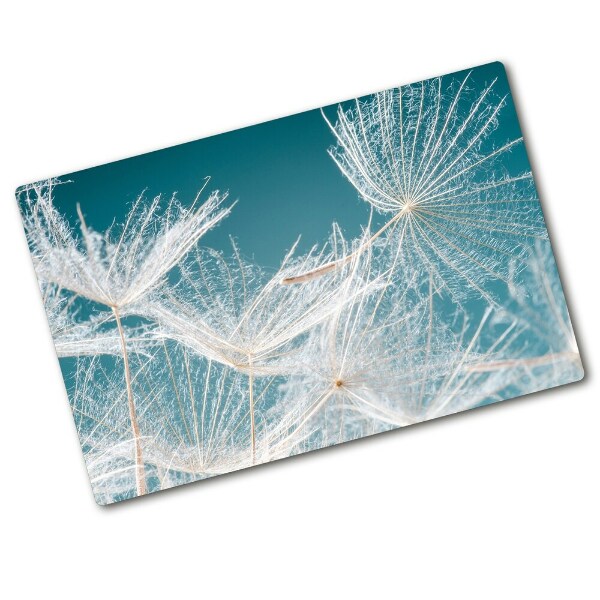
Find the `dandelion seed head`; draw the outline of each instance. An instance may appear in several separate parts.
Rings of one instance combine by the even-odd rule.
[[[202,355],[242,371],[251,371],[257,375],[287,372],[296,368],[295,348],[304,334],[331,315],[338,307],[362,292],[377,285],[368,260],[351,261],[332,278],[320,278],[301,286],[282,286],[281,281],[289,273],[305,267],[326,264],[346,251],[345,241],[339,229],[335,228],[329,244],[319,250],[315,248],[305,255],[294,257],[294,247],[288,254],[279,270],[273,275],[245,261],[234,244],[231,258],[208,249],[199,249],[191,254],[183,269],[183,280],[177,291],[151,307],[148,316],[156,315],[163,325],[163,334],[178,341]]]
[[[243,375],[231,368],[200,358],[177,343],[167,342],[158,345],[150,357],[131,354],[132,384],[137,404],[138,420],[148,491],[155,491],[247,467],[253,464],[249,445],[248,392]],[[135,441],[132,436],[125,399],[125,390],[114,364],[119,357],[79,357],[69,385],[69,398],[96,497],[104,504],[135,495]],[[255,464],[288,454],[285,444],[280,444],[275,452],[276,433],[268,430],[264,422],[259,420]],[[256,384],[255,393],[259,407],[270,400],[266,395],[276,389],[267,378]]]
[[[516,171],[510,156],[523,143],[521,138],[508,139],[502,144],[494,143],[492,135],[507,107],[506,98],[494,95],[495,80],[482,90],[470,89],[468,73],[463,79],[449,80],[438,78],[378,93],[364,100],[357,100],[351,108],[339,108],[336,123],[329,123],[337,142],[330,154],[344,175],[356,189],[363,200],[389,219],[376,235],[389,239],[391,263],[394,268],[424,270],[434,278],[437,286],[446,289],[457,300],[475,294],[490,300],[488,280],[507,281],[510,259],[524,257],[535,239],[544,239],[547,234],[530,172]]]
[[[213,191],[204,203],[200,203],[200,193],[191,208],[184,207],[173,195],[163,208],[160,195],[148,202],[142,193],[135,201],[122,226],[113,225],[102,234],[88,226],[82,208],[78,204],[79,232],[74,231],[53,204],[53,191],[58,182],[53,180],[25,188],[20,194],[26,227],[37,273],[40,278],[88,299],[108,307],[124,309],[140,301],[150,292],[163,283],[167,273],[180,262],[202,236],[229,213],[230,208],[221,208],[227,196]]]

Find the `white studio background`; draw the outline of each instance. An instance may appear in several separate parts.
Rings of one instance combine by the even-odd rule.
[[[0,13],[1,83],[0,243],[2,260],[1,429],[1,595],[6,598],[242,598],[581,599],[600,598],[598,575],[600,418],[597,345],[600,334],[598,301],[598,142],[600,138],[597,24],[589,2],[573,1],[559,5],[521,2],[366,3],[158,2],[25,2],[5,3]],[[103,509],[93,501],[13,195],[18,184],[92,166],[494,60],[506,63],[587,372],[581,383],[344,446]]]

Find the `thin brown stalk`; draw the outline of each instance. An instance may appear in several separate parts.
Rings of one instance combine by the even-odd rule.
[[[281,285],[289,285],[303,283],[316,279],[330,272],[338,269],[350,262],[354,258],[370,247],[374,241],[402,216],[407,212],[404,209],[388,221],[372,236],[362,244],[352,253],[336,261],[333,261],[307,272],[294,276],[287,277],[281,280]]]
[[[468,372],[490,372],[509,368],[526,367],[535,367],[553,363],[559,360],[579,360],[579,354],[575,352],[562,352],[558,353],[551,353],[538,357],[493,361],[472,365],[465,369]]]
[[[120,338],[123,356],[126,388],[127,394],[129,414],[131,427],[135,443],[135,467],[136,489],[138,497],[147,493],[147,489],[144,465],[142,453],[141,438],[136,411],[131,382],[131,374],[125,336],[119,312],[117,308],[113,306],[112,309],[116,322]]]

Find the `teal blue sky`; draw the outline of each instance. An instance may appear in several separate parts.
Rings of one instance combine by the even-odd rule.
[[[207,190],[229,191],[231,201],[238,201],[231,215],[217,228],[203,238],[202,244],[228,251],[230,235],[236,239],[244,255],[269,268],[277,268],[286,250],[302,235],[301,251],[325,240],[335,220],[349,237],[356,236],[369,217],[369,208],[341,173],[326,151],[335,141],[318,108],[295,115],[61,176],[72,183],[56,188],[55,202],[58,209],[76,225],[76,204],[80,204],[89,225],[101,232],[114,221],[122,221],[130,205],[144,189],[149,198],[161,193],[166,198],[175,192],[183,203],[191,202],[207,176],[211,177]],[[497,77],[494,91],[499,97],[510,93],[504,67],[498,62],[473,69],[469,84],[480,89]],[[498,127],[485,143],[496,145],[521,135],[512,99],[509,95]],[[510,170],[514,173],[529,170],[529,165],[523,145],[510,154]],[[330,119],[335,120],[336,104],[323,108]],[[467,72],[459,72],[444,78],[462,79]]]

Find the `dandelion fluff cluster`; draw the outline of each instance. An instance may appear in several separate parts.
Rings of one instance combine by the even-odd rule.
[[[507,282],[509,262],[525,254],[533,239],[545,239],[547,234],[531,173],[513,170],[511,153],[523,150],[521,137],[505,140],[500,146],[491,140],[506,105],[506,98],[494,95],[495,79],[482,90],[470,87],[469,72],[464,78],[445,83],[439,78],[378,93],[365,99],[357,99],[350,108],[338,108],[336,123],[328,122],[337,144],[330,149],[330,154],[342,173],[356,189],[363,200],[385,217],[385,222],[373,237],[385,236],[390,246],[390,258],[398,268],[430,273],[438,286],[444,287],[458,299],[475,294],[491,299],[489,279]]]
[[[495,79],[481,88],[467,76],[434,79],[369,96],[339,107],[335,121],[327,119],[335,145],[328,151],[340,170],[371,209],[372,216],[357,239],[347,239],[335,223],[328,239],[302,254],[294,243],[273,273],[247,258],[233,239],[230,251],[217,251],[202,244],[204,234],[225,221],[233,206],[222,192],[206,190],[208,179],[190,204],[171,198],[137,196],[124,221],[98,233],[85,219],[85,204],[77,205],[78,227],[73,227],[55,204],[56,188],[67,183],[54,179],[20,188],[17,195],[56,350],[63,363],[70,403],[97,502],[106,504],[461,411],[581,378],[583,371],[530,171],[515,169],[514,153],[523,151],[521,137],[498,141],[494,133],[504,116],[508,99],[495,95]]]

